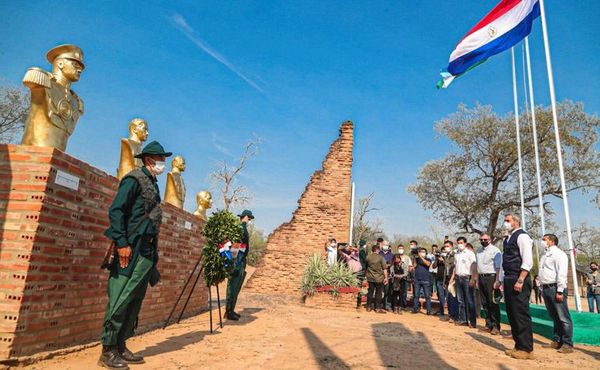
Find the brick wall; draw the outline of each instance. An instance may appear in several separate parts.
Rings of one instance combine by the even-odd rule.
[[[118,186],[118,179],[55,149],[0,144],[0,360],[99,340],[105,306],[107,302],[106,291],[107,271],[98,269],[109,241],[102,235],[108,224],[107,211]],[[156,288],[149,288],[140,317],[139,331],[144,331],[162,324],[200,253],[204,238],[200,236],[203,223],[192,215],[167,204],[162,204],[164,217],[159,246],[162,281]],[[200,283],[189,305],[186,317],[207,307],[207,289]],[[75,191],[55,183],[57,171],[66,172],[79,178],[79,188]],[[191,226],[191,230],[184,228],[187,221]]]
[[[347,310],[356,309],[357,295],[356,293],[340,293],[335,296],[329,292],[317,292],[311,296],[306,296],[304,300],[304,304],[309,307],[321,308],[330,309],[336,309]]]
[[[341,125],[338,139],[333,142],[320,170],[314,173],[298,202],[298,207],[293,214],[291,221],[281,225],[269,236],[264,257],[246,288],[252,291],[274,294],[300,295],[299,283],[303,267],[310,255],[316,252],[322,253],[327,239],[333,236],[339,242],[348,241],[351,203],[351,175],[353,156],[353,123],[348,121]]]

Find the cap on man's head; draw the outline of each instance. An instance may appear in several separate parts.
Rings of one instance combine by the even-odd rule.
[[[240,214],[237,216],[241,218],[248,216],[250,219],[254,219],[255,218],[252,213],[253,212],[249,210],[245,210]]]
[[[135,158],[142,158],[147,155],[157,155],[167,157],[169,157],[173,154],[170,152],[166,152],[161,144],[156,141],[152,141],[143,148],[142,152],[136,155]]]
[[[70,44],[63,44],[65,45],[60,45],[53,48],[49,51],[46,56],[48,61],[53,64],[55,59],[60,58],[64,58],[74,60],[80,63],[83,70],[85,67],[83,60],[83,53],[80,47]]]

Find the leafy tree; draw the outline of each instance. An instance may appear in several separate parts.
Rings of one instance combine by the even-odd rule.
[[[577,260],[578,264],[587,266],[591,261],[600,262],[600,228],[584,224],[582,224],[575,229],[573,235],[574,243],[577,253]]]
[[[218,210],[208,219],[203,232],[206,239],[206,245],[203,249],[203,255],[204,277],[205,281],[208,286],[219,284],[231,274],[233,267],[233,263],[229,262],[226,257],[220,255],[218,245],[227,240],[234,242],[240,242],[242,234],[239,218],[230,212],[225,210]]]
[[[449,225],[453,225],[468,233],[486,233],[498,236],[496,227],[502,214],[506,212],[519,212],[520,198],[518,187],[518,161],[514,117],[511,113],[501,117],[492,111],[492,107],[479,105],[472,109],[460,104],[457,111],[435,124],[439,135],[447,137],[452,143],[453,151],[441,159],[429,162],[419,172],[416,184],[409,187],[408,191],[414,194],[425,209],[431,210],[436,218]],[[558,105],[561,140],[564,152],[567,192],[578,191],[595,195],[596,205],[600,206],[600,154],[597,149],[600,120],[597,116],[586,114],[581,103],[565,101]],[[544,196],[561,197],[561,193],[551,112],[550,108],[536,107],[536,116],[541,166],[542,188]],[[524,176],[524,189],[525,207],[531,215],[537,213],[537,186],[535,174],[534,153],[531,127],[528,123],[529,115],[524,113],[520,115]],[[544,208],[548,214],[554,213],[549,203],[545,201]]]
[[[266,246],[266,239],[264,235],[262,230],[258,229],[253,225],[250,225],[248,228],[250,244],[250,251],[247,260],[249,265],[257,267],[264,254]]]
[[[27,117],[29,106],[29,95],[24,89],[20,89],[7,86],[0,86],[0,143],[11,143],[19,133],[20,134],[24,127]]]

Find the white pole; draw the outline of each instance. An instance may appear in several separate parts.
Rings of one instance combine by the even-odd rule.
[[[521,225],[523,229],[526,229],[525,215],[524,198],[523,176],[522,163],[519,120],[518,101],[517,91],[516,74],[515,60],[514,55],[514,46],[511,50],[512,71],[513,91],[514,100],[515,122],[516,128],[517,150],[518,157],[519,179],[520,196],[521,204]]]
[[[529,91],[531,106],[532,130],[533,140],[534,144],[535,160],[537,184],[539,211],[541,223],[542,236],[546,234],[543,196],[541,180],[541,175],[539,155],[536,118],[535,111],[535,102],[533,88],[531,67],[530,52],[529,48],[528,37],[526,37],[524,42],[525,48],[526,59]],[[539,242],[535,244],[538,251],[537,256],[539,257]],[[539,258],[538,259],[539,264]]]
[[[356,183],[352,182],[351,187],[351,207],[350,222],[349,241],[349,245],[353,245],[353,230],[354,214],[355,188],[355,184]]]
[[[575,260],[575,254],[573,242],[569,209],[562,153],[557,113],[555,92],[548,37],[545,9],[543,0],[539,0],[544,44],[548,78],[555,136],[560,179],[567,234],[573,278],[575,303],[578,312],[582,311],[580,294],[578,285]]]

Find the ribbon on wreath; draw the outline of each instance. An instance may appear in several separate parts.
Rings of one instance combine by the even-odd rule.
[[[222,243],[218,244],[219,252],[221,256],[226,258],[227,260],[224,267],[228,267],[230,262],[233,260],[232,252],[231,251],[231,247],[233,244],[230,240],[226,240]]]

